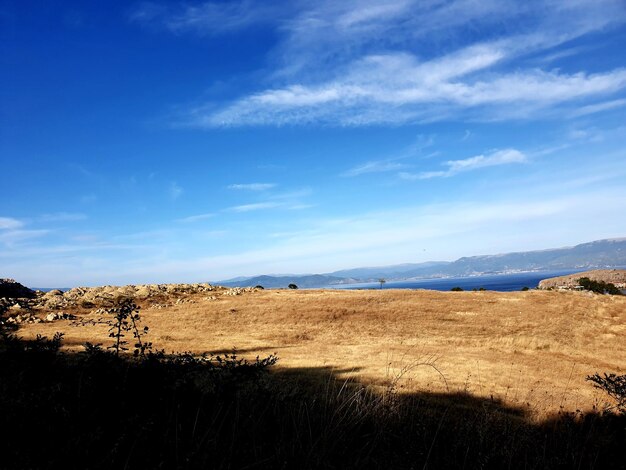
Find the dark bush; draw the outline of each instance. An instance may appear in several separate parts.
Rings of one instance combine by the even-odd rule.
[[[601,377],[597,372],[594,376],[587,376],[587,380],[593,382],[595,387],[605,391],[615,402],[615,405],[609,409],[615,409],[626,415],[626,375],[606,374],[606,373]]]
[[[464,290],[460,287],[456,286],[457,287],[453,287],[449,290],[456,292],[460,292]]]
[[[587,277],[583,277],[578,280],[579,286],[586,290],[601,294],[622,295],[621,291],[612,283],[607,283],[603,281],[598,281],[592,280]]]
[[[288,285],[288,288],[291,289],[298,289],[298,286],[296,284],[292,283]]]

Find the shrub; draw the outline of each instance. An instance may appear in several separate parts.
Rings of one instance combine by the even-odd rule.
[[[464,290],[460,287],[456,286],[457,287],[453,287],[449,290],[456,292],[460,292]]]
[[[298,286],[296,284],[292,283],[288,285],[288,288],[291,289],[298,289]]]
[[[606,374],[606,373],[601,377],[597,372],[594,376],[587,376],[587,380],[593,382],[595,387],[605,391],[616,403],[614,406],[608,409],[616,409],[626,415],[626,375]]]
[[[612,283],[607,283],[603,281],[598,281],[592,280],[587,277],[583,277],[578,280],[579,286],[586,290],[602,294],[621,295],[621,291]]]
[[[525,286],[523,287],[522,287],[521,291],[528,291],[529,289],[529,287]]]

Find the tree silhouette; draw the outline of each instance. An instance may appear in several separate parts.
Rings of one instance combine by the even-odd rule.
[[[386,279],[382,278],[381,277],[378,281],[380,284],[380,289],[382,289],[384,284],[386,283]]]

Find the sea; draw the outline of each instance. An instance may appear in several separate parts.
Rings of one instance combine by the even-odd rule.
[[[541,280],[553,277],[573,274],[584,270],[561,270],[559,271],[547,271],[525,272],[506,274],[494,274],[464,277],[454,277],[396,281],[389,281],[383,284],[383,289],[425,289],[443,291],[449,291],[455,287],[459,287],[465,291],[482,288],[487,290],[505,292],[518,291],[526,287],[530,289],[536,288]],[[347,284],[328,286],[333,289],[381,289],[380,282]]]

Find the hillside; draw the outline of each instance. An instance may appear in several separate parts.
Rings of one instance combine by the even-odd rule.
[[[540,281],[539,288],[543,289],[556,288],[573,288],[578,286],[578,280],[583,277],[586,277],[594,281],[601,281],[614,284],[617,287],[621,289],[626,289],[626,270],[617,270],[592,270],[578,273],[571,275],[554,277]]]

